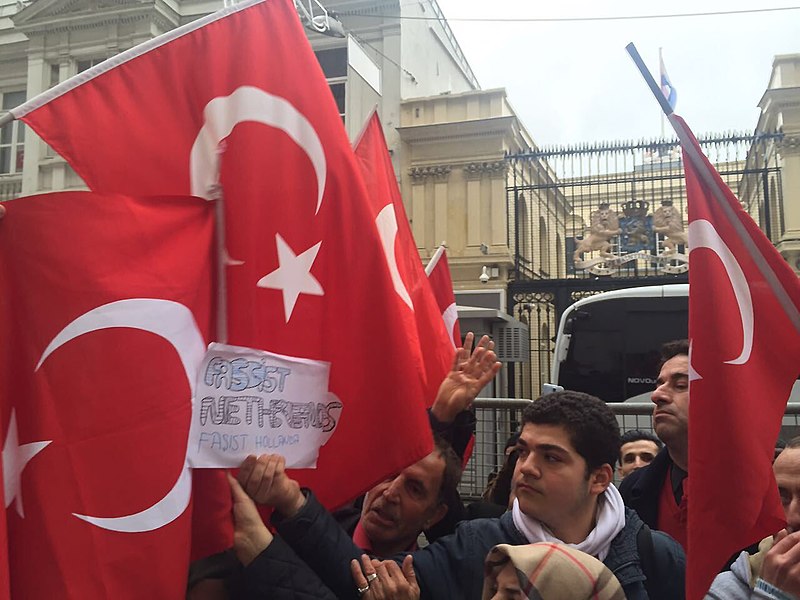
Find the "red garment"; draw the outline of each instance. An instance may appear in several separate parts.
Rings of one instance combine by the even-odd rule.
[[[686,550],[687,546],[688,486],[688,477],[683,480],[683,492],[680,504],[676,503],[671,482],[671,467],[667,473],[662,487],[659,499],[658,522],[658,530],[665,532],[673,538]]]
[[[354,530],[352,538],[354,543],[366,553],[372,555],[374,554],[371,543],[364,530],[360,520],[359,520]],[[417,543],[413,542],[404,552],[412,552],[418,549]]]
[[[353,541],[356,545],[370,555],[372,553],[371,542],[367,536],[364,530],[360,520],[359,520],[356,526],[352,537]]]

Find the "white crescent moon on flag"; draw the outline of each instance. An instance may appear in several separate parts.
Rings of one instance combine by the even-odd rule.
[[[413,312],[414,308],[408,291],[401,277],[397,263],[395,249],[395,244],[398,228],[394,206],[390,203],[380,211],[375,220],[395,291]]]
[[[191,194],[210,200],[209,190],[218,183],[219,159],[219,143],[229,135],[237,124],[245,122],[254,122],[277,128],[286,133],[309,157],[316,175],[318,196],[315,214],[319,211],[322,203],[326,179],[326,160],[322,144],[315,130],[308,119],[283,98],[273,95],[253,86],[241,86],[228,96],[215,97],[204,108],[205,121],[193,144],[190,155]]]
[[[746,277],[734,255],[714,227],[709,221],[700,219],[689,223],[688,233],[690,242],[690,253],[699,248],[705,248],[714,252],[721,260],[734,292],[742,322],[743,342],[740,354],[737,358],[725,362],[732,365],[739,365],[744,364],[749,360],[753,345],[754,315],[752,300]]]
[[[180,358],[193,398],[196,375],[205,353],[205,343],[191,311],[182,304],[168,300],[138,298],[122,300],[103,305],[81,315],[64,328],[50,343],[44,351],[35,370],[58,348],[81,335],[95,331],[112,328],[133,328],[153,333],[161,337],[171,344]],[[77,517],[104,529],[120,532],[144,532],[160,528],[178,518],[188,506],[191,494],[191,472],[184,457],[181,473],[171,490],[156,504],[138,513],[119,517],[105,518],[73,513]]]
[[[458,317],[457,306],[455,302],[446,308],[442,315],[449,338],[454,349],[457,347],[454,340],[453,333],[453,329]]]

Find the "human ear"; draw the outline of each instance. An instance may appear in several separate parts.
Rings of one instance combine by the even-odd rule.
[[[448,506],[444,503],[440,503],[436,509],[433,515],[425,521],[424,529],[428,529],[436,524],[443,519],[448,511]]]
[[[604,493],[613,480],[613,468],[607,463],[595,468],[590,474],[589,480],[591,493],[599,496],[600,494]]]

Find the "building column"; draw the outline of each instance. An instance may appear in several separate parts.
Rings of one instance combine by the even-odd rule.
[[[781,159],[781,179],[782,207],[785,230],[777,246],[783,256],[796,272],[800,275],[800,132],[786,133],[778,148]]]

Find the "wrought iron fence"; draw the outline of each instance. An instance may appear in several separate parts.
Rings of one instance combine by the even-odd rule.
[[[604,276],[633,278],[682,273],[687,270],[686,241],[686,199],[682,158],[677,140],[652,140],[633,142],[617,142],[541,149],[509,156],[511,180],[507,190],[509,206],[509,245],[515,254],[515,280],[536,279],[585,278]],[[779,158],[774,143],[782,134],[732,134],[701,137],[701,147],[745,207],[774,242],[783,232]]]
[[[505,444],[510,435],[519,430],[522,410],[531,401],[522,399],[492,398],[475,400],[475,408],[477,417],[476,440],[472,456],[464,471],[459,489],[463,498],[467,501],[480,499],[486,487],[490,474],[495,473],[501,468],[505,459]],[[634,429],[652,432],[652,415],[653,405],[649,403],[619,403],[608,405],[616,415],[622,432]],[[782,425],[781,436],[787,440],[800,434],[800,403],[788,403]]]
[[[507,188],[509,244],[516,264],[508,292],[508,312],[530,327],[530,361],[511,367],[508,396],[535,396],[549,379],[555,335],[562,312],[580,298],[602,291],[645,285],[688,282],[688,252],[686,246],[686,200],[683,165],[677,140],[643,140],[548,148],[508,156],[510,180]],[[777,148],[782,137],[780,133],[732,134],[700,137],[703,150],[748,211],[774,243],[784,232],[780,159]]]

